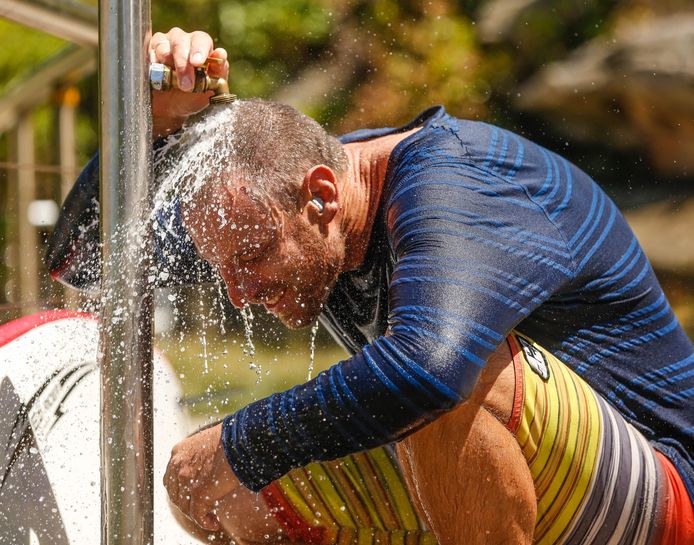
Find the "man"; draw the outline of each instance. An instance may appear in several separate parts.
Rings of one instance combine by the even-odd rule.
[[[686,534],[687,513],[677,509],[676,488],[662,471],[671,472],[671,465],[566,366],[524,336],[513,332],[490,358],[470,399],[397,445],[394,451],[382,448],[298,469],[263,488],[259,496],[238,485],[218,501],[215,514],[225,535],[242,544],[284,541],[320,545],[405,543],[427,545],[464,543],[507,544],[591,543],[634,543],[671,544],[690,543],[691,533]]]
[[[243,144],[228,153],[228,171],[183,202],[183,219],[201,255],[219,269],[233,304],[262,303],[290,327],[308,325],[318,317],[353,355],[308,383],[253,404],[175,447],[165,480],[171,499],[200,526],[218,528],[217,503],[243,485],[258,491],[290,470],[316,460],[329,460],[396,441],[420,509],[432,504],[433,481],[452,494],[474,481],[473,459],[498,469],[471,509],[469,505],[425,513],[431,528],[442,543],[447,541],[446,529],[458,519],[510,521],[508,529],[496,525],[493,542],[530,543],[545,520],[534,520],[525,495],[535,487],[538,512],[577,490],[577,482],[556,478],[566,459],[550,463],[552,448],[545,452],[546,474],[531,475],[534,457],[519,465],[520,441],[500,425],[505,421],[467,414],[465,408],[480,402],[483,373],[513,327],[549,349],[610,403],[581,404],[579,429],[598,413],[596,429],[577,434],[574,446],[600,440],[603,453],[619,452],[588,479],[620,473],[627,458],[635,480],[621,478],[588,495],[557,515],[562,528],[541,538],[550,543],[659,543],[691,540],[691,498],[694,494],[693,439],[694,349],[674,317],[635,238],[609,198],[582,172],[556,155],[505,130],[449,117],[442,108],[431,108],[405,127],[353,133],[336,142],[311,121],[288,108],[264,102],[237,103],[234,124],[225,129]],[[425,458],[434,441],[455,440],[456,418],[480,428],[478,453],[451,480],[438,464],[434,471]],[[210,38],[177,30],[152,37],[152,58],[174,64],[183,73],[213,50]],[[549,355],[522,335],[527,361],[543,383],[564,372],[545,364]],[[182,99],[171,117],[159,107],[158,134],[177,129],[185,113]],[[614,408],[649,441],[648,447],[616,418]],[[451,538],[487,543],[484,524],[481,531]],[[572,426],[559,421],[557,436],[565,438]],[[231,225],[257,225],[251,236]],[[672,525],[653,523],[666,511]]]

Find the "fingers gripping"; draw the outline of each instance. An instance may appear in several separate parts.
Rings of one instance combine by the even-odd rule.
[[[190,46],[189,61],[192,65],[197,67],[202,65],[214,50],[213,42],[210,36],[204,32],[196,31],[190,34]]]
[[[228,78],[229,67],[227,51],[223,48],[220,47],[215,49],[210,55],[210,57],[218,58],[224,60],[224,62],[219,64],[215,63],[211,63],[208,68],[208,72],[211,77],[219,77]]]
[[[165,34],[160,32],[155,33],[150,40],[149,55],[151,61],[163,63],[175,67],[179,88],[184,91],[192,91],[194,84],[194,72],[195,68],[203,65],[209,56],[215,56],[226,60],[226,52],[222,48],[214,49],[213,41],[207,33],[199,31],[188,33],[175,26]],[[224,70],[226,66],[222,66],[219,70]]]
[[[184,91],[188,91],[192,89],[194,84],[194,68],[189,62],[191,46],[191,34],[186,33],[177,27],[168,32],[172,52],[173,62],[176,71],[178,80],[179,88]]]
[[[157,32],[151,37],[149,48],[149,57],[151,64],[156,62],[169,65],[172,63],[171,46],[167,36],[161,32]]]
[[[179,449],[177,445],[172,451],[171,458],[164,476],[164,483],[172,503],[186,516],[201,527],[209,531],[217,531],[220,527],[216,512],[216,501],[210,497],[210,487],[206,480],[201,480],[195,469],[204,463],[195,456],[191,456],[191,452]]]

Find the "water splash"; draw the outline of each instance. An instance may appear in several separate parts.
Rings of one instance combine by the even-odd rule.
[[[224,302],[227,298],[223,287],[224,285],[222,280],[217,273],[218,278],[215,283],[217,288],[217,295],[216,299],[220,318],[219,326],[220,332],[222,336],[226,335],[226,329],[224,317],[225,315],[225,311]]]
[[[245,344],[243,350],[244,354],[249,358],[249,368],[255,371],[257,376],[256,384],[259,384],[262,379],[262,370],[260,365],[256,362],[255,357],[256,349],[252,338],[253,330],[253,322],[254,316],[249,305],[245,304],[240,311],[243,321],[244,328]]]
[[[310,338],[310,352],[308,372],[308,376],[307,380],[311,380],[314,369],[315,361],[315,343],[317,334],[319,327],[319,323],[317,319],[313,325],[311,329]]]
[[[229,168],[229,162],[225,159],[234,155],[235,143],[232,129],[238,111],[234,104],[209,108],[199,115],[191,117],[180,131],[166,138],[155,154],[154,169],[156,190],[153,199],[153,210],[150,219],[174,239],[180,240],[180,206],[191,202],[198,192],[209,183],[222,183]],[[222,335],[226,334],[224,305],[225,297],[221,277],[216,273],[212,280],[216,285],[216,302],[210,307],[205,304],[206,297],[199,297],[199,323],[202,329],[199,336],[202,347],[203,373],[208,373],[210,369],[210,358],[207,327],[217,326]],[[250,367],[259,373],[255,359],[255,347],[252,340],[252,326],[253,316],[249,308],[242,311],[246,340],[243,353],[250,359]],[[164,261],[173,265],[181,259],[175,243],[168,247],[162,247]],[[193,271],[191,280],[198,283],[211,280],[201,278],[201,270]],[[218,212],[222,224],[226,225],[230,219],[221,208]]]
[[[203,186],[208,180],[221,180],[228,168],[227,162],[219,159],[229,156],[234,147],[232,131],[227,129],[233,126],[237,111],[233,104],[206,110],[202,118],[197,118],[183,126],[183,130],[168,137],[158,151],[155,159],[154,166],[157,188],[154,199],[155,206],[169,202],[175,195],[182,202],[188,202]]]
[[[199,303],[201,319],[201,329],[200,338],[203,350],[202,354],[203,360],[203,375],[207,375],[209,372],[208,347],[207,346],[207,315],[203,298],[200,298]]]

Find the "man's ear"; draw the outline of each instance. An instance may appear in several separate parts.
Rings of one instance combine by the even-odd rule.
[[[335,216],[339,209],[337,185],[335,172],[329,167],[324,165],[318,165],[312,167],[306,172],[302,186],[302,190],[305,200],[305,208],[310,222],[325,225],[329,224]]]

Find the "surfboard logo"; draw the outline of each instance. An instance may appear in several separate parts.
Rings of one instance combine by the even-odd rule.
[[[543,352],[531,344],[523,338],[519,336],[516,336],[521,346],[526,361],[532,370],[545,381],[549,380],[550,375],[548,362]]]
[[[57,501],[29,419],[30,408],[20,400],[9,378],[4,377],[0,383],[0,444],[5,445],[4,454],[0,449],[0,543],[49,543],[59,545],[70,545]]]

